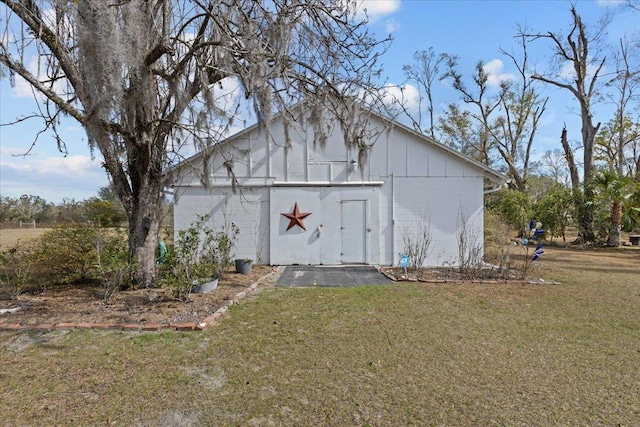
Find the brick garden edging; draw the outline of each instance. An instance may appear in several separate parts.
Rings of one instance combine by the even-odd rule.
[[[275,270],[270,273],[260,278],[244,290],[236,294],[226,301],[225,305],[221,307],[200,322],[188,322],[171,324],[155,323],[98,323],[82,322],[74,323],[70,322],[56,323],[28,324],[6,323],[0,321],[0,331],[25,331],[29,330],[42,331],[65,330],[113,330],[142,332],[163,331],[200,331],[205,329],[218,322],[229,306],[236,304],[242,299],[251,294],[257,289],[260,282],[275,274],[279,270]]]

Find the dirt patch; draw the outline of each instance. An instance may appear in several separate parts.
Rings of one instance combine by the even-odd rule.
[[[500,282],[519,283],[523,282],[532,283],[540,282],[539,278],[528,275],[523,279],[521,273],[516,270],[510,270],[502,271],[494,266],[488,265],[485,267],[472,269],[471,271],[460,271],[460,269],[453,267],[430,268],[414,269],[405,269],[400,267],[384,268],[382,270],[385,275],[395,281],[447,282],[454,282],[458,283],[467,282]]]
[[[250,273],[246,275],[229,272],[219,284],[216,290],[207,294],[191,294],[191,301],[186,303],[175,300],[168,289],[157,288],[122,291],[107,300],[103,298],[104,290],[96,285],[75,286],[49,286],[45,291],[21,294],[17,298],[0,300],[0,308],[21,307],[20,311],[0,316],[0,322],[35,325],[40,324],[81,323],[79,322],[116,324],[123,323],[149,323],[172,324],[187,322],[199,322],[223,306],[238,293],[269,275],[273,270],[271,266],[254,266]],[[262,280],[263,286],[273,284],[272,280]]]

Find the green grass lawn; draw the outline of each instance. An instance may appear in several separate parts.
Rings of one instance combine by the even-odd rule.
[[[637,426],[640,419],[640,251],[576,251],[548,248],[535,273],[562,285],[469,285],[404,283],[383,287],[304,289],[270,289],[232,308],[219,327],[200,333],[157,333],[137,334],[114,332],[1,333],[0,343],[0,425],[121,425],[125,426],[280,425],[471,425],[612,425]]]

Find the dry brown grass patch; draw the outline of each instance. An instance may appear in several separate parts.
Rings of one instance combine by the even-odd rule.
[[[41,236],[48,229],[34,228],[20,228],[16,229],[0,229],[0,249],[5,249],[5,250],[14,246],[20,241],[25,241],[34,239]]]

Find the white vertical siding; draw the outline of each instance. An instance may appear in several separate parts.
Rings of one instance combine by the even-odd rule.
[[[465,216],[468,224],[480,238],[479,245],[483,244],[483,171],[455,156],[438,146],[430,143],[399,127],[394,127],[389,134],[380,136],[374,147],[371,160],[372,170],[372,179],[384,181],[380,196],[380,224],[379,235],[381,264],[396,264],[400,254],[404,252],[403,233],[409,233],[415,240],[417,223],[425,220],[429,225],[432,243],[430,254],[424,264],[428,266],[437,266],[447,262],[457,265],[458,259],[457,230],[461,215]],[[390,168],[385,171],[385,163]]]
[[[422,143],[417,143],[415,142],[408,147],[407,160],[407,176],[420,177],[425,177],[430,176],[429,171],[429,155],[431,151],[429,145]]]
[[[379,240],[375,231],[379,228],[379,215],[378,188],[338,187],[272,187],[270,191],[271,206],[270,211],[270,251],[272,264],[340,264],[342,243],[341,238],[341,202],[345,200],[364,200],[367,205],[367,227],[372,230],[366,235],[367,255],[367,263],[379,264]],[[312,213],[303,220],[306,231],[297,226],[287,230],[290,221],[281,213],[291,213],[294,207],[297,202],[300,212]]]
[[[199,216],[209,216],[208,226],[216,230],[222,230],[227,225],[233,223],[240,229],[234,252],[237,258],[249,258],[262,262],[268,262],[269,236],[268,211],[269,201],[267,188],[244,188],[241,192],[234,194],[230,188],[208,190],[200,188],[182,188],[174,208],[174,238],[179,230],[186,229]]]
[[[457,265],[458,259],[457,231],[460,226],[460,219],[461,215],[465,218],[468,225],[475,228],[475,234],[482,237],[482,178],[478,177],[464,178],[430,178],[394,177],[394,184],[394,213],[395,225],[394,246],[397,250],[392,262],[397,262],[399,254],[404,252],[403,234],[409,234],[415,240],[419,222],[425,222],[429,229],[432,243],[430,247],[430,254],[424,263],[429,266],[440,266],[446,262]]]
[[[397,129],[394,129],[392,138],[389,142],[388,158],[389,168],[389,172],[395,175],[403,176],[407,176],[407,137],[406,133],[397,131]],[[376,156],[382,154],[375,151],[372,154]],[[385,157],[388,153],[384,153]]]
[[[324,148],[314,145],[312,131],[300,122],[290,128],[288,142],[285,137],[283,123],[279,120],[272,121],[270,131],[258,128],[241,134],[236,140],[224,145],[214,159],[211,171],[213,188],[209,190],[178,185],[178,192],[182,193],[175,206],[175,230],[185,228],[198,215],[212,215],[214,225],[220,225],[225,216],[241,228],[236,250],[237,257],[246,257],[273,264],[335,264],[341,261],[341,217],[340,202],[344,200],[365,200],[367,208],[367,263],[396,264],[403,249],[402,233],[413,233],[420,221],[428,221],[432,241],[431,252],[425,265],[441,265],[446,262],[458,263],[457,233],[462,214],[482,242],[483,224],[482,218],[484,170],[400,126],[388,128],[375,116],[370,125],[381,130],[364,165],[364,172],[349,167],[350,160],[357,159],[357,153],[348,151],[337,126],[329,137]],[[287,231],[288,220],[280,214],[292,211],[296,201],[301,211],[313,213],[304,220],[307,231],[295,227]],[[231,189],[231,181],[222,162],[231,155],[234,159],[234,170],[242,191],[235,195]],[[197,179],[182,180],[183,185],[197,185]],[[282,186],[287,182],[301,182],[302,186]],[[363,181],[364,185],[346,186],[346,183]]]

